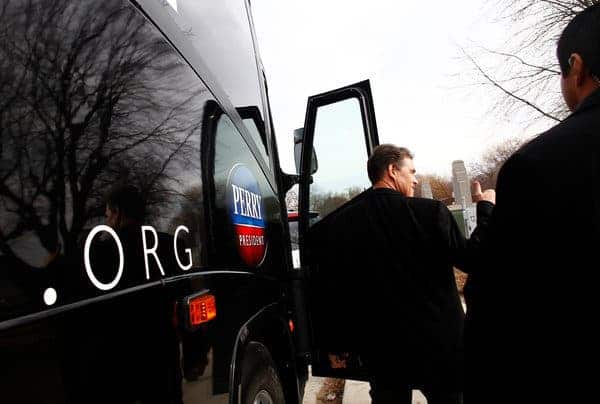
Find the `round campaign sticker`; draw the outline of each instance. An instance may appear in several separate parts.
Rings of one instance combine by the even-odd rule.
[[[258,183],[249,169],[244,164],[237,164],[231,169],[227,185],[227,200],[230,215],[234,228],[238,250],[243,261],[248,265],[252,267],[257,267],[263,261],[266,251],[264,208],[262,197]]]

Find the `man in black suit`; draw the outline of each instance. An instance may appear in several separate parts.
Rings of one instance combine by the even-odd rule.
[[[463,268],[469,267],[467,251],[470,247],[458,227],[450,211],[439,201],[413,197],[417,183],[412,155],[407,149],[387,144],[376,147],[368,161],[368,173],[373,186],[350,201],[313,226],[309,235],[309,244],[318,256],[315,260],[323,269],[319,285],[328,291],[328,301],[318,307],[325,318],[324,327],[334,330],[328,334],[330,340],[322,343],[338,353],[341,348],[359,354],[369,373],[373,403],[411,403],[411,389],[420,389],[426,395],[429,404],[461,403],[463,359],[463,313],[453,272],[453,265]],[[480,215],[492,209],[489,202],[480,206]],[[487,191],[482,197],[493,202],[493,192]],[[344,366],[338,361],[333,367]]]
[[[600,4],[588,8],[572,19],[559,38],[557,50],[563,96],[572,114],[561,123],[529,142],[508,159],[499,173],[497,185],[497,201],[484,242],[487,262],[471,274],[465,290],[468,308],[465,328],[467,369],[467,387],[465,391],[465,402],[476,404],[495,402],[589,402],[590,390],[598,390],[589,367],[598,364],[598,327],[593,325],[598,316],[598,251],[600,240]]]

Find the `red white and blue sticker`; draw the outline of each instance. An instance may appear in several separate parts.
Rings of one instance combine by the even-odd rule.
[[[227,185],[227,200],[230,215],[234,228],[239,253],[243,261],[251,267],[255,267],[261,264],[266,254],[266,245],[264,211],[264,205],[262,196],[258,183],[248,167],[242,164],[237,164],[231,169]]]

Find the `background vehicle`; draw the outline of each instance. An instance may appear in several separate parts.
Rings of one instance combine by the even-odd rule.
[[[309,362],[327,374],[314,350],[306,299],[306,269],[293,269],[284,195],[297,178],[280,172],[263,69],[256,48],[248,2],[233,0],[218,2],[187,0],[6,0],[0,8],[0,386],[3,403],[107,402],[122,403],[300,402]],[[145,215],[139,231],[127,233],[105,225],[105,194],[117,185],[132,185],[142,196]],[[308,204],[301,199],[300,242],[308,225]],[[306,146],[313,141],[314,113],[308,109]],[[310,161],[303,157],[302,187],[307,190]],[[361,112],[365,112],[367,84],[358,85]]]

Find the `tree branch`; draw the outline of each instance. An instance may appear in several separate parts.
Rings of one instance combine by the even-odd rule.
[[[499,89],[503,92],[510,97],[515,99],[533,109],[542,115],[555,121],[560,122],[560,119],[544,111],[540,108],[531,102],[519,96],[508,90],[501,85],[484,71],[479,64],[475,61],[473,57],[468,54],[464,49],[465,48],[459,47],[465,56],[475,67],[490,84]]]

